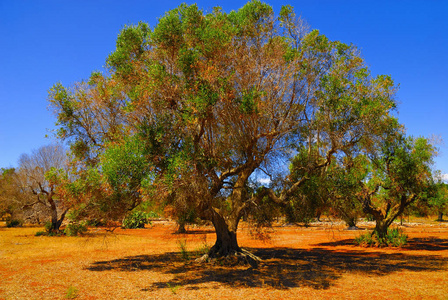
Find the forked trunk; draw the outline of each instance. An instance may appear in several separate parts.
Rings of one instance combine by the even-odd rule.
[[[65,213],[64,212],[58,220],[57,213],[58,212],[53,212],[52,215],[51,224],[52,222],[52,227],[51,231],[54,232],[59,232],[60,230],[60,228],[65,217]]]
[[[210,258],[232,257],[236,257],[238,262],[243,262],[248,263],[255,267],[260,259],[247,251],[239,247],[237,239],[237,230],[239,222],[243,214],[244,203],[247,199],[246,188],[247,181],[256,167],[253,166],[243,170],[239,175],[234,185],[232,194],[229,198],[231,205],[231,211],[226,218],[221,210],[213,208],[208,211],[210,213],[208,217],[212,222],[214,226],[216,234],[216,242],[207,254],[197,261],[204,261]]]
[[[222,216],[215,212],[214,211],[212,222],[215,228],[216,236],[216,242],[207,254],[196,260],[198,262],[204,262],[210,259],[223,258],[231,258],[230,262],[234,263],[236,258],[237,263],[249,264],[253,267],[257,267],[258,263],[261,259],[246,250],[239,247],[237,240],[237,229],[240,217],[234,218],[230,218],[226,221]]]
[[[51,219],[52,227],[50,231],[55,232],[59,232],[63,221],[68,210],[69,209],[67,209],[61,213],[60,217],[58,219],[58,214],[56,204],[52,198],[49,198],[48,201],[50,203],[52,215]]]
[[[215,228],[216,234],[216,241],[214,245],[210,250],[209,255],[210,258],[223,257],[236,254],[242,251],[238,245],[237,238],[237,225],[239,220],[233,220],[226,222],[223,217],[218,214],[215,214],[212,222]]]

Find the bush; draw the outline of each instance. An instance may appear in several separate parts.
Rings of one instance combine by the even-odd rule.
[[[371,233],[365,234],[355,238],[355,244],[362,246],[371,246],[380,247],[385,246],[396,247],[400,247],[406,245],[407,243],[408,236],[404,234],[400,229],[396,228],[392,229],[388,229],[387,233],[385,237],[381,238],[377,232],[375,231]]]
[[[65,298],[70,299],[74,299],[78,297],[79,290],[75,287],[71,286],[67,289]]]
[[[197,256],[195,257],[200,257],[204,255],[209,253],[210,249],[211,249],[209,245],[204,240],[203,244],[196,249],[192,251],[188,251],[187,248],[187,241],[184,239],[177,241],[182,259],[186,261],[189,261],[192,257]]]
[[[15,219],[10,219],[6,221],[6,225],[8,228],[15,227],[20,227],[24,224],[23,223],[21,220]]]
[[[81,235],[87,232],[88,230],[86,224],[86,222],[70,222],[66,227],[64,230],[64,233],[68,236],[76,236]]]
[[[48,221],[44,223],[45,232],[42,232],[44,233],[39,235],[54,236],[61,236],[65,234],[63,232],[54,230],[54,228],[52,222]]]
[[[132,211],[131,213],[127,215],[122,224],[122,228],[130,229],[143,228],[144,228],[145,224],[150,224],[149,218],[150,214],[147,213],[142,211]]]
[[[44,227],[46,232],[48,233],[52,232],[54,228],[53,229],[53,225],[52,222],[48,221],[46,223],[45,221]]]
[[[393,229],[388,230],[388,232],[386,238],[389,246],[398,247],[400,247],[406,245],[408,240],[408,236],[402,232],[402,231],[397,228]]]

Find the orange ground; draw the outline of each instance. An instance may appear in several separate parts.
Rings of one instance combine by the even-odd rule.
[[[248,266],[224,266],[217,264],[199,264],[192,262],[197,252],[206,244],[212,246],[215,236],[211,227],[190,228],[190,234],[180,235],[173,233],[175,226],[170,222],[155,222],[151,228],[135,230],[116,230],[114,235],[105,235],[101,229],[92,229],[88,237],[35,237],[34,233],[43,229],[39,228],[0,229],[0,299],[64,299],[68,298],[85,299],[412,299],[448,299],[448,223],[428,222],[424,224],[408,224],[403,228],[410,238],[409,245],[401,249],[379,249],[355,247],[351,243],[352,239],[366,231],[348,231],[338,225],[327,223],[314,224],[308,228],[293,226],[275,226],[268,239],[260,240],[251,235],[248,226],[243,224],[238,233],[240,245],[262,258],[263,262],[255,269]],[[189,252],[190,259],[183,258],[180,245],[184,245]],[[372,224],[360,224],[365,227]]]

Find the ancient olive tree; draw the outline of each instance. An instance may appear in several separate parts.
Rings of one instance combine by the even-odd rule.
[[[66,169],[66,153],[63,147],[59,145],[47,145],[32,151],[32,154],[22,154],[19,159],[19,167],[17,171],[19,179],[19,184],[26,200],[23,204],[23,209],[30,209],[37,213],[43,211],[48,213],[51,221],[51,231],[58,231],[64,219],[69,207],[66,207],[60,196],[56,190],[57,186],[51,175],[54,170],[58,169],[62,170]]]
[[[168,200],[174,205],[192,208],[200,218],[212,221],[218,238],[208,255],[212,257],[241,253],[237,240],[237,229],[242,216],[266,197],[279,204],[286,204],[313,172],[325,172],[336,154],[362,143],[366,144],[382,131],[390,111],[395,105],[393,98],[394,88],[392,80],[386,76],[371,77],[355,47],[328,40],[316,30],[309,32],[303,21],[297,18],[290,6],[283,6],[277,18],[271,6],[252,0],[236,12],[225,13],[219,7],[206,14],[195,5],[183,5],[166,13],[152,29],[144,23],[123,28],[118,38],[116,50],[107,58],[108,75],[94,73],[88,81],[70,89],[58,84],[50,91],[50,102],[58,118],[60,137],[71,140],[73,151],[92,166],[111,145],[125,145],[130,142],[124,136],[131,136],[145,148],[139,156],[147,161],[140,187],[141,196],[156,200]],[[261,172],[282,177],[280,186],[265,186],[253,192],[248,183]],[[308,158],[292,167],[301,172],[299,176],[288,176],[281,170],[300,149],[306,149]]]

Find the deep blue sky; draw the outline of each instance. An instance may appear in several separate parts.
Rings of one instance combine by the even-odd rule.
[[[44,137],[54,126],[55,118],[47,108],[47,91],[55,83],[60,81],[66,86],[88,77],[93,70],[101,70],[108,54],[114,50],[116,37],[123,25],[146,21],[153,27],[164,12],[179,5],[181,1],[126,1],[48,0],[42,1],[0,0],[0,167],[16,166],[19,155],[52,142]],[[448,175],[448,22],[446,16],[448,12],[448,1],[399,1],[355,1],[341,0],[309,1],[267,1],[278,14],[282,4],[291,4],[313,28],[318,29],[331,39],[354,44],[359,47],[373,74],[389,74],[400,86],[397,96],[400,122],[405,125],[410,135],[427,137],[433,135],[441,137],[445,144],[440,145],[441,154],[436,160],[436,168]],[[199,7],[208,10],[218,5],[228,12],[244,5],[245,1],[201,1],[186,3],[197,3]]]

